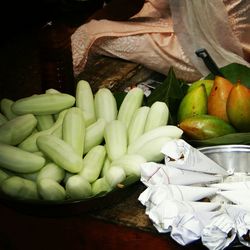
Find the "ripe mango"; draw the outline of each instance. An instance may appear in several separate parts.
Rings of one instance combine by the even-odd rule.
[[[181,122],[185,118],[207,113],[207,97],[206,90],[204,84],[201,84],[201,85],[195,88],[184,96],[179,106],[177,116],[178,122]]]
[[[208,104],[207,102],[208,108],[208,114],[216,116],[228,122],[228,118],[226,109],[227,99],[230,92],[233,86],[233,83],[232,83],[228,80],[220,76],[216,76],[214,80],[214,83],[209,96],[208,97]]]
[[[238,131],[243,132],[250,132],[250,89],[244,85],[239,82],[237,82],[232,89],[228,97],[226,109],[227,109],[227,114],[230,122]]]
[[[208,97],[210,93],[214,83],[214,80],[205,79],[201,79],[201,80],[196,81],[192,83],[189,87],[187,91],[189,92],[193,90],[197,87],[203,84],[204,84],[206,91]]]
[[[185,119],[178,125],[183,131],[186,136],[191,139],[201,140],[214,138],[228,134],[236,132],[233,126],[226,122],[222,119],[218,117],[210,115],[196,115],[198,116],[190,117]]]

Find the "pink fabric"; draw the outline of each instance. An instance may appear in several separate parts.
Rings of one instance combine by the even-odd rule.
[[[77,29],[71,37],[72,43],[72,49],[74,70],[75,76],[83,71],[89,56],[96,53],[109,56],[123,59],[141,64],[150,69],[154,70],[163,74],[167,74],[170,66],[173,66],[177,77],[191,82],[202,77],[201,73],[194,65],[184,51],[173,28],[172,17],[168,0],[147,0],[140,12],[125,22],[121,22],[105,20],[92,20],[88,23],[84,24]],[[238,40],[242,39],[244,49],[249,50],[249,38],[241,31],[241,24],[234,22],[234,30]],[[232,7],[238,0],[225,0],[225,4],[230,13],[234,13]],[[237,16],[238,20],[243,17]]]
[[[243,53],[248,61],[250,61],[250,1],[248,0],[244,1],[240,0],[225,0],[223,1],[226,7],[226,9],[228,13],[228,19],[230,24],[232,28],[232,30],[235,35],[239,40],[241,44],[243,49]]]

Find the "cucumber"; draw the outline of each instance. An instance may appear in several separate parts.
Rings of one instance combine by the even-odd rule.
[[[17,147],[1,143],[0,144],[0,166],[7,169],[8,170],[13,171],[17,173],[30,173],[35,172],[41,169],[45,164],[45,158],[41,156],[25,151]]]
[[[53,115],[49,114],[50,115],[36,115],[37,123],[37,127],[38,131],[41,131],[46,130],[53,126],[54,122],[54,120]]]
[[[128,154],[137,153],[140,148],[144,146],[143,145],[154,139],[158,137],[169,137],[173,139],[178,139],[182,136],[183,132],[182,129],[178,128],[177,126],[171,125],[164,125],[166,126],[162,126],[158,127],[146,132],[140,136],[140,137],[128,146]]]
[[[8,121],[7,117],[1,113],[0,114],[0,126]]]
[[[27,200],[38,200],[39,198],[39,196],[37,190],[37,186],[35,182],[18,176],[11,176],[3,181],[1,187],[2,190],[5,195],[6,193],[6,195],[16,199]]]
[[[138,87],[136,87],[129,90],[122,102],[118,112],[117,119],[125,124],[126,128],[128,128],[133,116],[135,112],[142,104],[144,96],[144,93],[142,89]]]
[[[106,145],[107,154],[110,160],[112,161],[118,158],[127,153],[127,143],[128,145],[127,138],[127,130],[125,125],[122,121],[118,120],[114,120],[110,122],[105,126],[104,135],[104,137]]]
[[[62,139],[66,142],[72,146],[76,153],[80,155],[81,157],[83,156],[84,148],[85,130],[85,126],[84,119],[81,109],[76,107],[73,107],[69,109],[64,118],[62,126]]]
[[[16,117],[18,115],[16,114],[12,111],[12,106],[14,103],[14,101],[10,99],[6,98],[3,98],[0,103],[0,109],[3,115],[9,120],[10,120]]]
[[[67,109],[71,107],[75,104],[75,97],[71,95],[64,93],[45,94],[47,93],[43,94],[38,94],[23,98],[20,99],[14,102],[12,106],[12,110],[15,114],[20,115],[26,114],[29,113],[36,115],[42,115],[55,114],[65,109]]]
[[[73,147],[61,139],[53,135],[42,135],[37,138],[37,145],[40,151],[41,151],[50,159],[56,164],[66,170],[72,173],[77,173],[81,171],[82,167],[82,157],[80,156],[74,151]]]
[[[123,182],[126,178],[126,174],[123,168],[119,166],[111,166],[107,171],[104,176],[106,179],[108,183],[112,189],[116,187],[119,184]]]
[[[8,121],[1,126],[0,127],[0,142],[5,143],[11,145],[16,145],[20,143],[30,135],[34,130],[37,124],[37,121],[34,115],[30,114],[28,114],[24,115],[18,116]]]
[[[116,100],[113,94],[110,89],[106,88],[100,88],[96,93],[94,97],[94,101],[96,116],[97,119],[102,118],[107,122],[107,123],[116,119],[117,117],[118,112]]]
[[[92,195],[95,196],[100,196],[104,195],[112,190],[112,189],[107,180],[105,177],[101,177],[103,178],[99,178],[95,180],[92,184]]]
[[[71,199],[77,200],[78,199],[84,199],[89,197],[92,195],[92,191],[91,184],[83,177],[77,174],[70,177],[69,178],[66,183],[65,187],[67,196]]]
[[[59,184],[59,183],[52,179],[46,178],[42,179],[40,179],[37,183],[37,187],[39,195],[40,195],[43,200],[52,201],[61,201],[66,199],[66,192],[63,186]]]
[[[9,174],[2,169],[0,169],[0,186],[1,188],[1,183],[10,176],[9,175]]]
[[[80,173],[79,174],[84,177],[87,181],[91,183],[95,181],[99,176],[101,172],[106,156],[106,151],[105,146],[101,145],[98,145],[94,147],[84,156],[83,160],[82,169]]]
[[[93,147],[99,145],[103,142],[104,138],[104,131],[106,123],[104,119],[102,118],[99,119],[86,128],[84,146],[84,154],[88,153]]]
[[[76,90],[76,104],[75,106],[80,108],[82,110],[86,127],[87,127],[96,121],[95,107],[94,104],[94,96],[90,85],[89,82],[82,80],[81,80],[77,83]]]
[[[138,176],[138,178],[141,174],[141,164],[145,163],[146,161],[146,159],[142,156],[138,154],[126,154],[111,162],[110,166],[118,166],[123,168],[126,174],[126,176],[133,175]]]
[[[145,126],[148,114],[149,114],[150,108],[147,106],[142,106],[136,110],[132,118],[128,128],[128,144],[130,144],[132,143],[139,137],[144,133]]]
[[[162,126],[167,125],[169,117],[169,109],[166,103],[165,102],[157,101],[151,105],[146,121],[144,132],[146,132],[158,127]]]
[[[51,128],[47,129],[48,130],[39,131],[30,135],[23,141],[18,145],[18,147],[26,151],[33,152],[39,151],[36,142],[38,137],[44,135],[48,135],[54,133],[54,132],[59,130],[60,133],[64,117],[68,109],[65,110],[61,111],[58,118]]]
[[[49,178],[54,180],[58,182],[59,183],[64,179],[65,175],[65,170],[54,163],[52,162],[48,163],[39,171],[39,172],[37,176],[37,180],[40,180],[45,178]]]

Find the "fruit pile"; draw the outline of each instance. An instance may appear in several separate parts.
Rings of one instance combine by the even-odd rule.
[[[181,138],[183,131],[175,125],[168,125],[169,109],[164,102],[156,101],[150,107],[143,104],[144,92],[140,87],[134,87],[127,92],[119,106],[111,90],[103,87],[93,94],[91,86],[87,81],[82,80],[77,83],[75,96],[52,89],[48,89],[43,93],[25,97],[14,101],[7,98],[0,99],[0,112],[2,119],[0,125],[0,194],[16,199],[27,200],[63,201],[68,200],[82,200],[104,195],[116,189],[125,187],[140,179],[140,164],[152,161],[157,162],[163,161],[164,155],[160,150],[168,140]]]
[[[178,126],[184,131],[184,135],[191,139],[202,140],[214,138],[232,133],[243,132],[250,132],[250,89],[239,81],[235,84],[221,76],[215,76],[215,80],[200,80],[192,84],[188,89],[187,93],[181,101],[178,111]]]

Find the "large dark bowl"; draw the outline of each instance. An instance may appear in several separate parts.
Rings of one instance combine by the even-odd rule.
[[[136,182],[125,187],[114,190],[102,196],[96,197],[91,198],[83,200],[75,200],[55,201],[33,200],[16,200],[0,193],[0,203],[18,211],[26,214],[38,216],[51,217],[63,217],[82,214],[115,205],[131,195],[137,188],[140,182]]]

